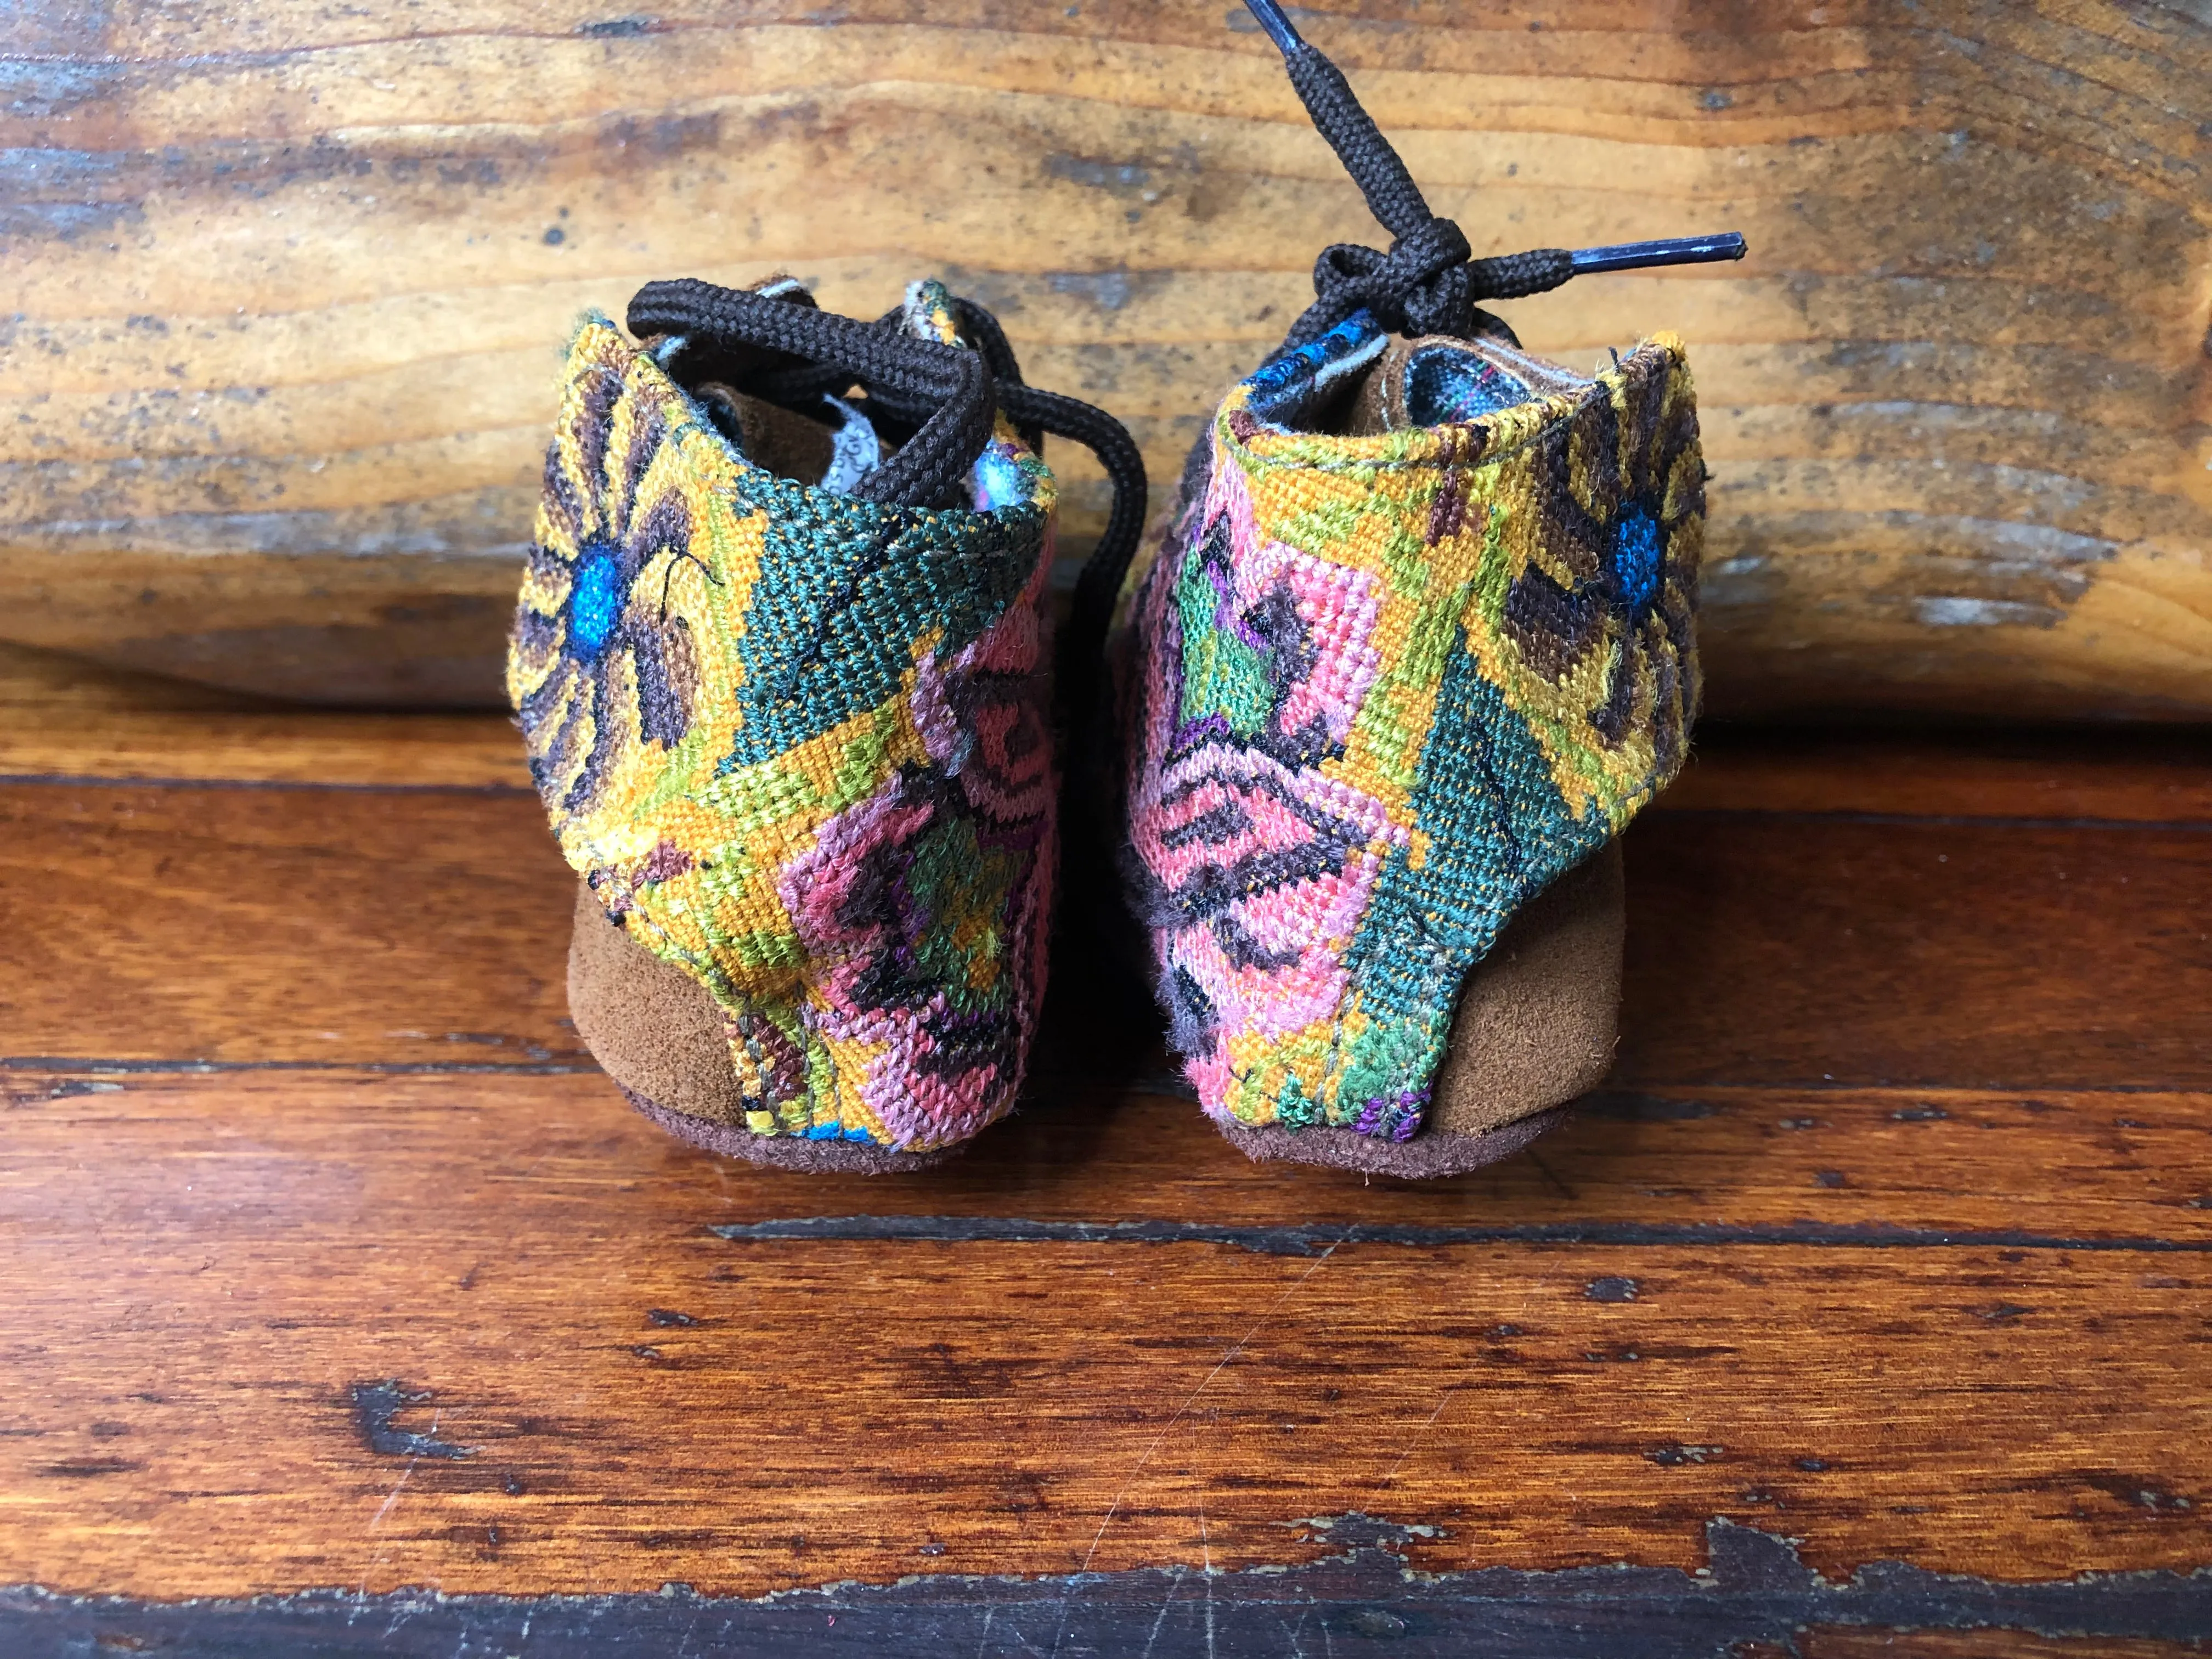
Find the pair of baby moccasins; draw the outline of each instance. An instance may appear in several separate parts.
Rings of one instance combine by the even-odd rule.
[[[882,1171],[934,1162],[1013,1105],[1043,1000],[1056,883],[1086,900],[1109,890],[1149,935],[1148,973],[1204,1109],[1248,1153],[1402,1175],[1450,1174],[1515,1151],[1605,1072],[1613,1045],[1624,916],[1617,834],[1680,767],[1698,698],[1694,619],[1705,476],[1682,348],[1662,334],[1586,378],[1528,355],[1477,301],[1540,291],[1578,271],[1740,253],[1734,239],[1474,260],[1456,227],[1436,218],[1334,67],[1256,0],[1307,106],[1395,240],[1389,252],[1334,246],[1316,268],[1317,300],[1280,349],[1220,402],[1186,466],[1175,506],[1146,538],[1143,467],[1125,431],[1097,409],[1028,386],[990,314],[926,280],[874,323],[827,315],[791,280],[741,291],[680,281],[641,289],[622,330],[591,317],[574,340],[507,668],[536,781],[578,886],[568,990],[578,1030],[635,1108],[685,1139],[768,1164]],[[1048,433],[1090,445],[1115,482],[1114,513],[1057,631],[1050,607],[1055,483],[1042,457]]]

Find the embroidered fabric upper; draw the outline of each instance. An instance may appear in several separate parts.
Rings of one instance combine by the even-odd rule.
[[[1705,498],[1692,386],[1679,340],[1660,335],[1590,381],[1539,392],[1471,352],[1415,352],[1405,406],[1430,422],[1359,437],[1311,429],[1387,343],[1364,311],[1270,362],[1230,392],[1193,463],[1179,515],[1124,584],[1112,645],[1133,899],[1152,932],[1161,1000],[1206,1109],[1250,1125],[1334,1125],[1403,1140],[1419,1131],[1463,981],[1516,908],[1619,831],[1679,769],[1699,692],[1692,622]]]
[[[1044,465],[1002,417],[970,474],[975,510],[890,507],[756,466],[683,388],[603,318],[592,317],[574,337],[507,668],[538,785],[566,857],[630,938],[703,983],[720,1006],[750,1130],[927,1149],[971,1135],[1010,1107],[1041,1001],[1055,824],[1040,604],[1050,565],[1054,484]],[[957,344],[948,297],[934,283],[918,285],[908,314]],[[848,484],[866,458],[840,451],[829,481]]]

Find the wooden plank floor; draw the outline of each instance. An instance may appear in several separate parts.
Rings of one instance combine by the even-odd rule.
[[[1631,945],[1624,1046],[1609,1087],[1528,1157],[1433,1187],[1250,1167],[1206,1129],[1146,1030],[1099,988],[1066,976],[1025,1109],[942,1173],[870,1181],[766,1175],[678,1146],[630,1114],[578,1044],[562,1005],[568,885],[500,720],[297,715],[16,654],[0,664],[0,1652],[217,1654],[722,1652],[995,1654],[1434,1654],[2161,1655],[2205,1650],[2212,1622],[2212,749],[2203,734],[2031,738],[1709,734],[1689,775],[1630,836]]]

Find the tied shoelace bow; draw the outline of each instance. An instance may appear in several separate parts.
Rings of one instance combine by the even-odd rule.
[[[1003,410],[1023,439],[1039,450],[1047,434],[1081,443],[1097,456],[1112,483],[1112,504],[1106,529],[1079,578],[1062,658],[1071,670],[1061,679],[1073,730],[1088,726],[1115,596],[1144,526],[1147,485],[1141,455],[1122,424],[1093,404],[1026,385],[1006,334],[991,313],[971,301],[952,300],[954,322],[969,349],[917,337],[901,328],[896,309],[872,323],[823,313],[799,283],[787,280],[758,290],[734,290],[694,279],[649,283],[633,297],[625,320],[635,337],[667,337],[683,342],[676,355],[689,384],[717,381],[808,417],[819,420],[824,399],[863,388],[854,404],[898,447],[853,485],[852,495],[891,506],[925,510],[965,505],[965,482],[993,431],[994,410]]]
[[[1468,337],[1477,330],[1477,302],[1540,294],[1583,273],[1741,258],[1746,244],[1737,233],[1571,250],[1554,247],[1477,259],[1459,226],[1433,214],[1401,160],[1357,99],[1341,70],[1297,33],[1277,0],[1246,0],[1249,8],[1285,57],[1290,79],[1314,123],[1360,189],[1372,214],[1395,239],[1388,252],[1353,243],[1335,244],[1324,250],[1315,267],[1316,301],[1299,318],[1285,340],[1285,351],[1305,344],[1364,308],[1389,333]]]

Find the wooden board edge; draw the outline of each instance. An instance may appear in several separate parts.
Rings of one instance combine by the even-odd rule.
[[[615,1650],[771,1652],[789,1657],[894,1650],[917,1659],[1039,1652],[1230,1656],[1336,1650],[1339,1639],[1392,1642],[1395,1655],[1508,1659],[1539,1650],[1557,1659],[1606,1659],[1631,1650],[1678,1659],[1726,1659],[1759,1644],[1796,1652],[1797,1638],[1826,1628],[1886,1631],[1972,1630],[2162,1643],[2184,1654],[2212,1631],[2212,1567],[2021,1582],[1932,1572],[1901,1561],[1871,1562],[1839,1583],[1804,1565],[1792,1540],[1717,1517],[1705,1525],[1708,1565],[1693,1572],[1625,1563],[1551,1571],[1495,1567],[1430,1575],[1408,1565],[1417,1529],[1356,1513],[1305,1521],[1303,1539],[1326,1552],[1300,1567],[1236,1571],[1170,1566],[1054,1577],[917,1575],[885,1586],[839,1583],[753,1599],[702,1596],[678,1582],[652,1593],[514,1597],[404,1590],[370,1595],[332,1589],[253,1598],[167,1602],[63,1595],[27,1585],[0,1590],[0,1633],[19,1656],[152,1650],[179,1658],[290,1659],[357,1652],[363,1628],[378,1632],[378,1652],[425,1656],[479,1651],[568,1659]]]

